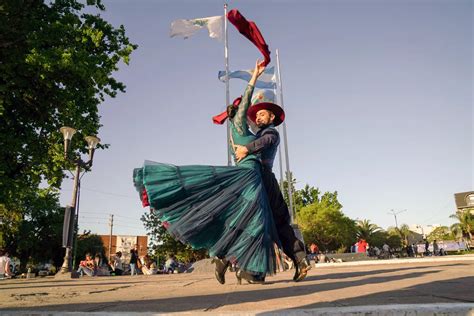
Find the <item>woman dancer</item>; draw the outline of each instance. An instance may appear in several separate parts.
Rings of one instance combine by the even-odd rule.
[[[222,285],[225,281],[223,275],[229,262],[237,262],[240,269],[237,274],[238,281],[244,278],[251,282],[268,274],[273,274],[276,270],[274,243],[279,242],[267,196],[262,182],[260,162],[255,155],[249,155],[235,166],[204,166],[200,165],[178,166],[147,161],[142,168],[135,169],[133,177],[135,186],[140,195],[144,206],[149,206],[156,212],[170,234],[182,242],[189,244],[196,249],[206,248],[212,257],[221,258],[216,260],[217,267],[215,276]],[[245,145],[256,138],[249,130],[247,123],[247,114],[256,81],[266,67],[257,60],[252,77],[245,91],[240,105],[236,108],[232,105],[228,107],[231,133],[231,145],[233,151],[235,145]]]

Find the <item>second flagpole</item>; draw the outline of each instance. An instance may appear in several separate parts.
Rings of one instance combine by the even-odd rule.
[[[224,4],[224,42],[225,68],[226,72],[225,76],[226,94],[226,104],[225,102],[226,108],[230,103],[229,79],[229,66],[228,43],[228,37],[227,8],[227,4]],[[228,166],[232,165],[231,151],[230,144],[230,127],[229,120],[227,120],[227,145],[226,143],[227,150],[228,162]]]
[[[294,219],[293,196],[292,188],[291,183],[292,182],[289,161],[288,146],[286,126],[286,121],[284,121],[282,125],[284,140],[285,161],[286,163],[286,175],[288,187],[289,206],[291,218],[291,224],[294,224],[295,220]],[[279,56],[279,51],[280,50],[276,49],[277,64],[279,91],[280,89],[280,105],[284,110],[283,93],[283,87],[281,77],[281,72]]]

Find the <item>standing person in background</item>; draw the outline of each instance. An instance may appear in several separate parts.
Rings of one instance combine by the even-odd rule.
[[[425,240],[425,250],[424,255],[426,256],[430,255],[429,246],[429,242],[426,238]]]
[[[131,256],[130,262],[131,276],[133,276],[136,274],[138,274],[137,269],[138,256],[138,246],[136,243],[133,248],[130,252]]]
[[[439,255],[439,247],[437,243],[437,240],[434,240],[433,243],[433,255],[435,256]]]

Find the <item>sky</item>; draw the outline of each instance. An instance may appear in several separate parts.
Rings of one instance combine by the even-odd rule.
[[[473,5],[471,1],[381,0],[289,1],[228,1],[229,9],[237,9],[249,20],[256,22],[272,52],[271,67],[276,61],[275,49],[279,50],[288,139],[289,163],[299,190],[307,184],[323,191],[337,192],[345,214],[354,219],[368,219],[384,228],[395,225],[394,216],[388,213],[404,211],[397,216],[398,224],[421,225],[450,225],[454,221],[448,217],[455,212],[454,193],[474,190],[473,71]],[[106,11],[100,14],[114,26],[124,25],[131,42],[140,45],[131,57],[130,66],[122,65],[114,76],[127,86],[125,93],[106,100],[99,108],[103,125],[98,136],[111,148],[95,152],[93,170],[82,177],[80,198],[79,227],[100,234],[109,234],[109,214],[114,214],[113,234],[143,236],[146,232],[140,220],[141,215],[149,210],[142,207],[132,182],[132,172],[146,160],[183,165],[227,165],[225,126],[213,125],[210,118],[225,109],[225,85],[216,79],[218,71],[224,69],[224,44],[209,37],[205,29],[188,39],[168,37],[172,20],[198,18],[222,15],[224,1],[142,1],[104,0]],[[229,70],[251,69],[262,54],[229,23]],[[65,179],[61,193],[62,206],[71,202],[72,179]],[[234,78],[230,83],[231,100],[243,93],[246,83]],[[279,177],[277,164],[274,169]]]

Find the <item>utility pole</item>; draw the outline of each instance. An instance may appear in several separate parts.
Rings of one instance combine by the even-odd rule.
[[[109,243],[109,254],[108,258],[110,262],[111,259],[112,249],[112,244],[113,226],[113,219],[114,215],[112,214],[110,214],[109,224],[110,228]]]
[[[389,213],[388,211],[388,214],[393,215],[395,219],[396,227],[398,229],[397,215],[408,210],[404,209],[406,210],[397,211],[397,212],[392,209]]]

